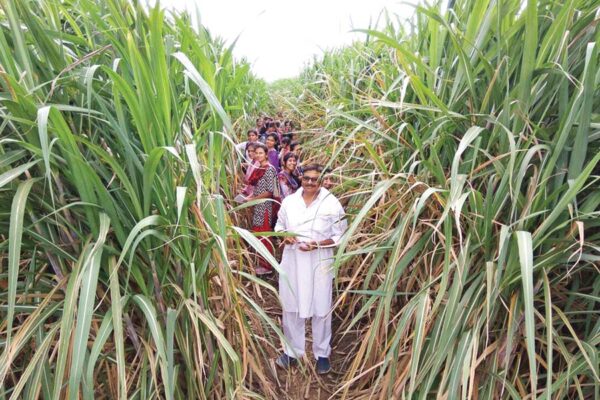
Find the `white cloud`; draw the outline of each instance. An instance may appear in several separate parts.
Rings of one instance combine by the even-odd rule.
[[[258,0],[254,1],[232,0],[162,0],[161,5],[167,9],[190,10],[195,15],[195,6],[199,10],[201,21],[212,33],[222,37],[230,43],[239,35],[234,51],[236,57],[246,57],[253,65],[254,73],[268,81],[296,76],[305,64],[323,49],[337,47],[349,43],[355,38],[360,38],[361,34],[348,32],[353,28],[368,28],[370,21],[376,20],[384,8],[405,18],[412,14],[412,8],[404,2],[377,0],[306,0],[302,1],[276,0]]]

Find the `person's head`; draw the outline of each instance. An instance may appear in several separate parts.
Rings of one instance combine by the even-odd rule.
[[[246,152],[247,152],[249,157],[251,160],[255,160],[255,156],[256,144],[255,142],[249,142],[246,146]]]
[[[270,133],[274,132],[275,130],[275,124],[273,122],[269,122],[269,124],[268,122],[266,126],[267,128],[267,132]]]
[[[281,140],[281,144],[280,142],[281,147],[288,149],[290,149],[289,148],[291,141],[288,136],[284,136]]]
[[[321,185],[321,175],[324,168],[319,164],[309,164],[303,168],[302,181],[302,187],[305,194],[311,195],[316,193],[320,189]]]
[[[333,175],[329,174],[326,174],[323,178],[323,187],[328,190],[332,190],[335,185],[335,181],[333,179]]]
[[[301,148],[300,143],[296,141],[292,141],[290,144],[290,151],[294,152],[296,155],[300,157],[301,153]]]
[[[272,133],[269,133],[266,138],[265,143],[268,149],[271,149],[276,148],[278,141],[277,135]]]
[[[259,142],[255,144],[255,157],[254,159],[260,163],[262,165],[268,162],[268,160],[267,155],[268,151],[267,147],[263,144]]]
[[[331,189],[334,185],[334,181],[331,169],[329,168],[325,168],[322,172],[322,186],[327,189]]]
[[[258,140],[258,133],[255,129],[251,129],[247,131],[247,138],[249,142],[254,142]]]
[[[260,128],[264,124],[264,120],[263,117],[260,117],[256,119],[256,126]]]
[[[298,159],[297,155],[291,152],[288,152],[283,158],[283,164],[284,170],[290,173],[296,172],[295,171],[298,163]]]

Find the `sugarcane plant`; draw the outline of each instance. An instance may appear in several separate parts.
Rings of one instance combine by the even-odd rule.
[[[254,279],[246,270],[247,253],[240,237],[257,240],[239,227],[225,200],[232,195],[231,177],[239,163],[239,155],[233,151],[234,127],[242,119],[255,114],[269,103],[265,83],[253,75],[246,60],[233,60],[232,47],[194,23],[188,14],[168,14],[158,5],[149,9],[136,1],[0,0],[0,398],[246,398],[256,393],[272,393],[273,389],[264,376],[265,344],[259,344],[260,331],[270,322],[240,284]]]
[[[406,19],[383,12],[377,27],[359,30],[365,39],[344,48],[330,51],[303,71],[299,79],[304,92],[284,107],[302,117],[312,135],[310,158],[327,163],[340,183],[334,192],[342,198],[352,219],[349,231],[337,254],[338,314],[342,321],[338,335],[356,335],[342,368],[345,374],[335,394],[347,398],[541,398],[598,398],[600,394],[600,327],[599,140],[600,136],[599,1],[456,0],[416,6],[414,17]]]

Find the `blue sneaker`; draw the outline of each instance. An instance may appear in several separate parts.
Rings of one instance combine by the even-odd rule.
[[[277,365],[283,369],[288,369],[292,366],[296,365],[297,361],[298,360],[294,358],[287,355],[287,354],[283,353],[277,358],[275,362],[276,364]]]
[[[319,357],[317,360],[316,367],[317,373],[321,375],[326,374],[331,371],[331,366],[328,358],[323,357]]]

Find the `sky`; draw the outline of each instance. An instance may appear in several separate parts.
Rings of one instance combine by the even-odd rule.
[[[195,6],[199,11],[202,24],[208,28],[211,34],[219,36],[231,43],[239,36],[233,53],[236,58],[246,57],[252,64],[254,73],[269,82],[298,75],[304,65],[325,49],[340,47],[365,36],[359,33],[349,33],[354,28],[368,28],[370,21],[376,21],[383,9],[404,19],[413,14],[413,7],[407,4],[418,0],[399,1],[395,0],[218,0],[161,0],[161,6],[167,9],[190,10],[195,15]]]

